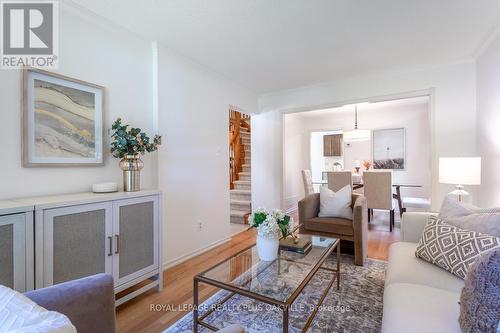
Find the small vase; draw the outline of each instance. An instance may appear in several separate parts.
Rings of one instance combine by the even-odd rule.
[[[278,257],[279,241],[277,238],[269,238],[262,236],[258,235],[256,243],[259,257],[263,261],[273,261]]]
[[[143,161],[136,155],[126,155],[119,163],[120,168],[123,170],[123,187],[124,191],[129,192],[134,192],[140,190],[140,171],[144,165]]]

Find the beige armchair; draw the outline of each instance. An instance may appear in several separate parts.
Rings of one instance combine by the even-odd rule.
[[[353,193],[352,198],[353,220],[341,218],[327,217],[318,217],[320,206],[320,193],[314,193],[304,198],[298,203],[299,213],[300,232],[303,233],[327,237],[333,237],[354,242],[355,262],[356,265],[362,266],[367,255],[367,236],[368,232],[367,217],[367,208],[366,199],[362,195]]]

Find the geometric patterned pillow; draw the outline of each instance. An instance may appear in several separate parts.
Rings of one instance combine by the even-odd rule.
[[[470,266],[480,255],[494,248],[500,248],[500,238],[473,231],[462,229],[449,224],[435,216],[431,216],[426,225],[415,253],[416,257],[420,258],[440,267],[461,278],[465,279]]]

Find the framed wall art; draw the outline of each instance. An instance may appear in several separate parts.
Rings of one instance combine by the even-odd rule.
[[[23,70],[23,159],[23,167],[79,166],[98,166],[103,165],[103,123],[104,101],[104,88],[100,86],[46,71],[31,68]]]
[[[373,169],[387,169],[402,170],[406,168],[405,149],[405,128],[396,128],[394,129],[390,129],[374,130],[373,133],[372,143],[373,145],[372,149],[373,153]]]

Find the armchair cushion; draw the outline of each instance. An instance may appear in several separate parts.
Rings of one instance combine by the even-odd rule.
[[[353,236],[353,229],[352,220],[342,218],[330,217],[317,217],[305,220],[305,226],[307,230],[325,233],[330,233],[337,234]]]

